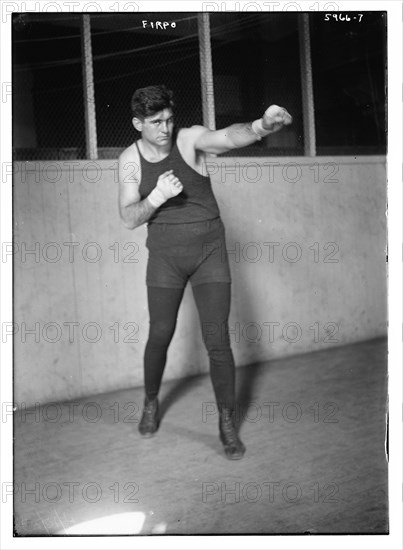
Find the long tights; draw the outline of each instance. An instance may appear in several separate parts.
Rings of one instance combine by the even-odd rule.
[[[234,409],[235,372],[233,355],[230,346],[228,331],[228,320],[230,304],[231,287],[229,283],[205,283],[193,287],[193,293],[198,311],[202,330],[203,340],[208,352],[210,364],[210,374],[216,400],[219,410],[223,408]],[[148,299],[150,319],[150,327],[149,336],[145,351],[144,364],[145,391],[148,398],[153,399],[158,395],[166,362],[167,351],[175,330],[178,311],[185,289],[177,289],[154,287],[148,287]]]

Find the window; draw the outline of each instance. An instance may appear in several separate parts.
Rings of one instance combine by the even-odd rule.
[[[152,84],[163,83],[175,91],[176,106],[175,117],[179,127],[203,123],[202,87],[200,67],[198,13],[146,13],[127,14],[94,13],[90,15],[95,104],[97,149],[99,158],[117,158],[122,149],[134,141],[136,134],[131,122],[130,100],[135,89]],[[285,106],[294,117],[293,125],[250,146],[227,153],[232,156],[265,156],[304,155],[304,120],[308,107],[303,104],[302,97],[307,85],[301,73],[300,42],[302,13],[216,12],[209,14],[216,128],[222,128],[232,123],[250,121],[260,117],[268,106],[273,103]],[[19,160],[86,158],[85,108],[83,86],[82,14],[29,14],[13,14],[13,140],[14,158]],[[341,21],[333,17],[326,21],[324,13],[309,13],[311,52],[310,63],[312,70],[316,149],[318,155],[367,154],[386,154],[386,125],[385,118],[386,12],[365,12],[361,20]]]
[[[366,12],[360,22],[351,15],[349,21],[343,22],[331,17],[326,23],[322,14],[311,14],[312,61],[314,90],[317,154],[384,154],[386,150],[385,87],[386,31],[386,13],[378,12]]]
[[[293,116],[293,125],[251,146],[236,151],[236,156],[293,155],[303,155],[303,135],[298,25],[297,14],[227,13],[211,14],[211,33],[215,107],[217,128],[224,127],[232,123],[253,120],[263,115],[265,109],[271,104],[278,104],[285,107]]]
[[[13,138],[14,158],[23,160],[38,159],[70,159],[85,158],[85,137],[83,87],[81,55],[80,15],[65,15],[61,14],[25,14],[13,15],[13,50]]]
[[[104,157],[111,156],[117,158],[115,148],[125,148],[136,138],[136,133],[132,125],[130,104],[133,93],[138,88],[156,84],[164,84],[174,91],[176,106],[175,115],[176,123],[180,127],[202,124],[202,113],[197,14],[181,13],[170,13],[163,17],[159,17],[154,13],[143,13],[136,17],[121,18],[121,16],[95,15],[91,17],[92,33],[92,50],[94,61],[95,96],[98,146]],[[157,20],[168,23],[165,30],[151,28],[151,22]],[[176,23],[175,27],[171,26],[172,21]]]

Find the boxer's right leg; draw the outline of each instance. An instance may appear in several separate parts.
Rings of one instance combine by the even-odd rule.
[[[167,351],[176,327],[177,316],[184,289],[163,288],[147,286],[148,296],[148,301],[150,320],[149,334],[144,357],[144,368],[145,390],[146,395],[149,399],[153,399],[158,396],[161,382],[166,361]]]
[[[146,346],[144,359],[145,401],[143,413],[139,426],[139,432],[146,437],[152,436],[158,430],[158,395],[166,362],[167,351],[175,330],[178,310],[185,289],[165,288],[148,286],[148,300],[150,320],[149,336]]]

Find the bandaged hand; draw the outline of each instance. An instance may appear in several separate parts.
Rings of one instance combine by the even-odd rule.
[[[173,174],[173,170],[168,170],[170,171],[165,172],[159,176],[156,187],[153,190],[147,197],[149,201],[153,207],[158,208],[168,200],[176,196],[182,192],[183,188],[182,184],[177,177]]]
[[[255,132],[259,139],[277,131],[286,126],[291,124],[293,119],[286,109],[277,105],[272,105],[267,108],[262,118],[254,121],[252,124],[252,128],[254,132]]]

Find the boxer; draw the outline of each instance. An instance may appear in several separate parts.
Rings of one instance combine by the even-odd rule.
[[[144,359],[145,400],[138,431],[143,437],[151,437],[157,432],[159,425],[159,407],[158,396],[166,361],[167,351],[175,330],[178,311],[186,284],[190,282],[198,311],[204,341],[209,357],[211,379],[219,414],[219,435],[227,458],[233,460],[242,458],[246,450],[236,431],[234,423],[235,395],[235,366],[228,333],[228,319],[230,307],[231,279],[225,241],[225,231],[207,170],[207,155],[221,153],[247,146],[292,123],[292,118],[285,108],[275,105],[268,107],[261,118],[214,131],[199,125],[175,131],[173,93],[163,85],[137,89],[132,98],[132,125],[142,136],[121,153],[119,160],[119,205],[121,218],[128,229],[133,229],[147,222],[147,246],[149,253],[146,278],[150,324]]]

